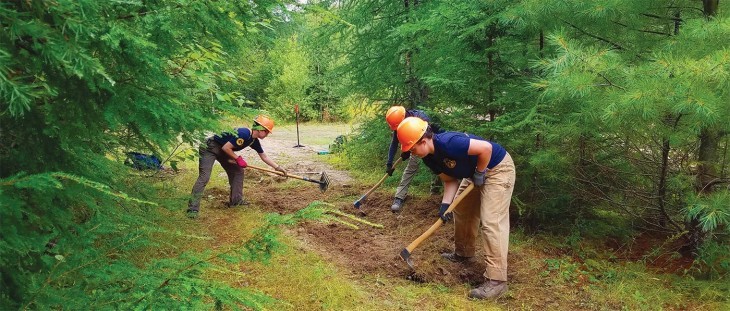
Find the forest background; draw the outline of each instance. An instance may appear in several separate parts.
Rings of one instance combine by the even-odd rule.
[[[592,257],[583,241],[609,239],[619,245],[649,242],[654,257],[669,256],[675,274],[720,291],[702,298],[727,304],[730,263],[730,158],[730,19],[727,4],[718,0],[506,1],[278,1],[186,1],[17,0],[0,3],[0,205],[0,305],[18,308],[48,309],[63,305],[70,309],[99,303],[117,308],[151,308],[183,304],[191,306],[259,306],[268,298],[248,289],[224,287],[200,290],[208,257],[258,261],[268,259],[277,244],[278,227],[313,215],[302,214],[271,216],[244,247],[225,253],[190,253],[176,258],[138,258],[139,251],[154,248],[165,234],[150,219],[160,208],[180,209],[182,198],[172,204],[157,199],[154,188],[144,187],[123,163],[130,150],[159,155],[170,167],[195,158],[194,148],[208,133],[220,131],[232,116],[246,119],[262,111],[285,123],[294,121],[296,104],[303,122],[347,122],[359,125],[336,162],[363,176],[382,171],[390,135],[381,118],[391,104],[421,109],[438,118],[446,129],[477,134],[504,145],[514,158],[519,176],[511,216],[514,227],[530,234],[557,234],[566,238],[555,243],[582,260]]]

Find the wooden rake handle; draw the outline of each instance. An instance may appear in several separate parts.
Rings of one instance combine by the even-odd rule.
[[[375,190],[390,176],[386,173],[376,184],[358,199],[354,204],[356,208],[359,208],[362,202]],[[399,157],[393,165],[393,168],[397,166],[402,160],[403,159]]]
[[[417,247],[426,239],[431,236],[434,232],[442,226],[443,220],[439,217],[435,223],[426,231],[417,238],[406,247],[407,250],[410,254]],[[452,202],[446,212],[447,213],[452,211],[474,188],[474,184],[470,183],[468,187]]]
[[[267,172],[275,174],[286,177],[289,177],[307,181],[319,183],[319,181],[315,181],[309,178],[304,177],[290,174],[286,173],[288,174],[286,176],[281,172],[265,168],[252,165],[248,164],[250,165],[247,165],[247,168],[252,168],[258,170]]]
[[[368,196],[382,184],[390,175],[389,175],[386,173],[374,186],[363,195],[363,198]],[[402,160],[403,159],[399,157],[393,165],[392,168],[395,168]]]

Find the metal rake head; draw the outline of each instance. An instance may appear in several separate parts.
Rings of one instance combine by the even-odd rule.
[[[330,182],[330,180],[327,174],[323,171],[321,175],[319,183],[319,187],[322,192],[324,192],[328,189]]]

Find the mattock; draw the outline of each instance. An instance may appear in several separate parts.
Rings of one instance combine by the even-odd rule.
[[[414,249],[420,245],[423,241],[429,237],[438,229],[443,225],[443,220],[439,217],[435,223],[425,232],[412,242],[405,248],[400,252],[400,256],[408,265],[412,270],[416,270],[410,257]],[[462,200],[464,198],[472,191],[474,187],[473,183],[470,183],[468,187],[464,189],[460,195],[452,202],[448,208],[445,213],[451,212]]]

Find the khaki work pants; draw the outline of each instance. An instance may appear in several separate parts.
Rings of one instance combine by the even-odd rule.
[[[227,174],[231,191],[229,205],[232,206],[243,203],[243,192],[244,170],[236,164],[229,161],[231,159],[221,150],[222,146],[212,138],[208,138],[205,144],[200,147],[199,152],[199,175],[192,189],[191,197],[188,204],[188,209],[198,211],[200,206],[200,202],[205,188],[211,176],[213,166],[216,160],[221,164]]]
[[[516,177],[514,163],[511,157],[508,153],[499,165],[487,171],[484,186],[476,187],[467,195],[453,212],[455,225],[455,254],[466,257],[473,257],[476,250],[475,246],[477,237],[480,229],[482,235],[487,267],[484,276],[490,280],[507,281],[507,262],[509,235],[509,208]],[[464,178],[461,183],[457,192],[457,196],[472,182],[470,178]]]

